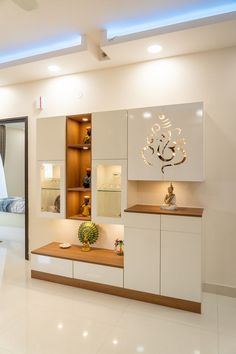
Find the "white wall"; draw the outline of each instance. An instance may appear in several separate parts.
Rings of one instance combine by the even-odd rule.
[[[128,108],[203,101],[205,106],[206,120],[206,181],[202,183],[176,183],[176,191],[178,205],[193,205],[205,207],[204,238],[204,272],[205,282],[219,284],[236,287],[236,258],[235,254],[236,244],[236,190],[235,186],[236,176],[236,166],[235,162],[236,148],[236,101],[235,97],[236,77],[236,48],[222,50],[131,65],[101,71],[97,71],[8,87],[0,88],[0,118],[29,115],[29,145],[30,159],[29,163],[30,177],[30,244],[32,248],[53,240],[67,240],[71,242],[77,242],[76,234],[79,222],[66,220],[45,220],[37,218],[35,211],[36,187],[35,132],[35,119],[39,116],[52,116]],[[140,182],[138,186],[140,192],[139,201],[143,203],[161,203],[167,187],[166,183]],[[34,100],[41,95],[45,98],[46,107],[42,113],[37,112],[34,107]],[[122,230],[118,228],[113,232],[111,226],[106,226],[105,231],[106,244],[111,245],[110,235],[115,238]],[[82,89],[83,95],[79,100],[79,94]]]
[[[25,133],[23,129],[20,128],[15,128],[10,125],[6,125],[6,151],[4,168],[7,186],[8,196],[13,196],[24,197],[24,137]],[[23,128],[23,122],[21,127]]]

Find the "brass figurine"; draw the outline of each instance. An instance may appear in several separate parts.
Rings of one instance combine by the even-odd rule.
[[[161,205],[161,208],[164,209],[171,210],[175,210],[177,208],[176,201],[176,197],[174,193],[173,194],[174,188],[171,181],[170,187],[169,185],[168,190],[168,195],[167,193],[164,200],[164,204]]]

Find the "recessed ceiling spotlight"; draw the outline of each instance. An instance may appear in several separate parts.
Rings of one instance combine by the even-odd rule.
[[[48,68],[49,71],[56,73],[60,71],[62,69],[57,65],[49,65]]]
[[[152,116],[151,112],[144,112],[143,115],[144,118],[147,119],[151,118]]]
[[[157,44],[153,44],[155,45],[150,45],[147,49],[148,52],[152,54],[158,53],[162,51],[162,49],[163,49],[161,45]]]
[[[88,120],[88,118],[84,117],[83,116],[82,121],[87,122]]]

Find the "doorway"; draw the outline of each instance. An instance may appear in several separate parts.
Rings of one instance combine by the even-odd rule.
[[[24,228],[24,255],[26,260],[29,260],[29,242],[28,238],[29,232],[28,193],[28,117],[18,117],[16,118],[0,119],[0,138],[1,166],[6,165],[2,168],[6,178],[5,184],[1,185],[2,197],[1,214],[5,216],[2,220],[3,223],[8,223],[17,225],[21,224],[21,220],[23,220]],[[19,146],[15,148],[17,153],[15,157],[14,152],[9,153],[9,151],[18,141],[20,141]],[[21,156],[17,157],[20,149],[22,150]],[[11,156],[5,162],[7,154]],[[7,186],[9,190],[9,196],[7,190]],[[15,174],[17,175],[17,179],[15,179]],[[9,132],[9,136],[8,138],[7,132]],[[13,141],[10,146],[10,141]],[[17,170],[17,163],[19,169]],[[12,167],[14,170],[10,171]],[[0,227],[1,225],[1,218],[0,220]],[[15,144],[13,143],[15,138]],[[21,196],[17,196],[18,193]]]

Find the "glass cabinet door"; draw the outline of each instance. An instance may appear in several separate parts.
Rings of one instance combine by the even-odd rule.
[[[93,174],[92,178],[94,178],[93,188],[94,206],[92,215],[94,220],[101,222],[118,223],[122,223],[121,219],[123,215],[123,211],[126,206],[126,161],[120,160],[112,161],[108,160],[106,161],[97,160],[93,162]]]
[[[50,162],[40,162],[40,206],[41,214],[48,217],[57,218],[64,217],[64,166],[62,162]]]

